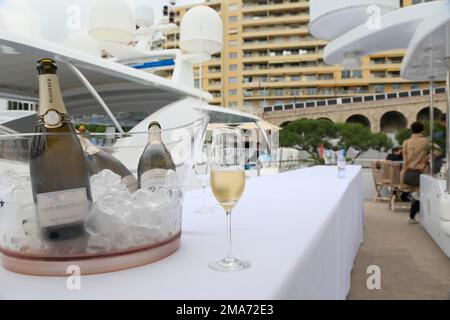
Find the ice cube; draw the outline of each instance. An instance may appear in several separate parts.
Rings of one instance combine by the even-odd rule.
[[[95,175],[93,175],[90,179],[91,188],[94,200],[95,201],[100,198],[105,194],[109,192],[113,188],[120,188],[121,183],[121,177],[110,170],[104,170],[99,173]]]
[[[161,217],[159,211],[151,210],[149,207],[145,206],[134,205],[131,213],[124,220],[127,225],[148,228],[148,229],[153,228],[160,227],[161,223]]]

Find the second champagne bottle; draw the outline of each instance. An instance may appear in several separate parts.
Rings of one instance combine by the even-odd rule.
[[[148,143],[140,159],[138,166],[138,185],[140,189],[153,190],[158,187],[164,186],[166,181],[167,175],[169,170],[176,171],[176,167],[170,153],[162,141],[161,126],[158,122],[152,122],[149,126],[149,134]]]
[[[130,192],[135,192],[138,188],[138,184],[137,180],[133,174],[126,168],[126,166],[113,156],[106,152],[100,149],[89,141],[89,140],[80,136],[80,140],[86,156],[88,164],[89,174],[94,175],[99,173],[102,171],[107,169],[121,176],[121,183],[127,187]]]

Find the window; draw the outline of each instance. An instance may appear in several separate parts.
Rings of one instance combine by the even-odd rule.
[[[233,52],[229,53],[229,58],[232,59],[236,59],[237,57],[237,53],[236,52]]]
[[[237,20],[237,16],[230,16],[229,18],[229,22],[236,22]]]
[[[385,88],[384,85],[375,85],[374,88],[374,92],[377,93],[383,93],[385,92]]]
[[[298,88],[294,89],[291,89],[291,95],[294,96],[300,96],[300,89]]]
[[[238,33],[238,29],[236,28],[231,28],[233,29],[229,29],[228,33],[231,34],[237,34]]]
[[[235,64],[231,65],[229,65],[229,71],[236,71],[237,69],[237,65]]]
[[[237,11],[238,9],[238,4],[230,4],[228,8],[230,12],[231,11]]]
[[[230,40],[229,42],[229,46],[232,47],[236,47],[238,43],[236,40]]]
[[[260,100],[259,105],[261,108],[268,107],[269,105],[268,101],[264,100],[265,101],[261,101]]]
[[[411,90],[413,90],[420,89],[420,88],[419,84],[415,83],[412,83],[410,86]]]
[[[245,101],[244,103],[244,107],[248,108],[252,108],[253,106],[253,102],[251,101]]]
[[[342,80],[343,79],[359,78],[358,79],[362,78],[362,71],[360,70],[344,70],[346,71],[342,71],[341,76]]]
[[[341,77],[343,79],[350,79],[351,77],[351,71],[349,70],[344,70],[343,72],[342,70]]]
[[[362,71],[360,70],[353,70],[352,75],[353,73],[353,78],[356,78],[361,79],[362,77]]]
[[[237,77],[230,77],[229,79],[229,83],[234,83],[232,84],[237,83]]]
[[[398,91],[402,89],[402,85],[400,84],[392,84],[392,89],[396,91]]]
[[[282,89],[275,89],[274,91],[274,95],[277,96],[283,96],[284,94],[284,90]]]
[[[237,96],[237,90],[236,89],[233,89],[229,90],[229,96]]]
[[[232,108],[236,108],[237,106],[237,102],[229,102],[229,107]]]

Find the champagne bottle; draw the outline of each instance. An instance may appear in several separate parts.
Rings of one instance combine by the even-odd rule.
[[[162,140],[161,131],[161,125],[157,122],[152,122],[149,127],[149,136],[148,143],[140,159],[138,166],[138,186],[142,189],[152,190],[156,187],[160,186],[164,186],[168,171],[171,170],[175,171],[176,167],[170,153],[167,149]]]
[[[127,187],[130,192],[136,191],[138,187],[138,182],[134,175],[117,159],[113,156],[102,150],[101,150],[93,144],[86,138],[80,137],[81,144],[85,153],[88,164],[89,175],[91,176],[97,174],[106,169],[108,169],[122,177],[121,182]]]
[[[39,100],[38,120],[35,126],[35,133],[40,134],[33,138],[30,150],[30,174],[34,201],[36,205],[36,211],[41,234],[44,239],[50,241],[57,241],[78,238],[86,235],[84,223],[92,206],[92,198],[86,159],[80,142],[71,119],[68,114],[61,95],[56,63],[50,59],[43,59],[38,62]]]

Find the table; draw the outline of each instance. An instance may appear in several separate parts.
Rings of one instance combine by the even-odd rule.
[[[316,167],[248,180],[245,194],[233,214],[234,249],[237,257],[249,259],[253,264],[251,269],[237,273],[219,273],[208,269],[208,262],[221,258],[225,250],[225,214],[220,210],[202,215],[193,213],[201,204],[201,190],[187,193],[184,206],[182,247],[177,253],[162,261],[142,267],[115,273],[81,277],[81,290],[67,290],[65,278],[42,278],[19,275],[0,268],[0,299],[171,299],[233,300],[250,299],[254,300],[277,299],[345,299],[349,291],[351,270],[363,238],[363,215],[362,174],[360,166],[348,166],[345,179],[338,179],[336,167]],[[208,196],[209,205],[215,203],[209,191]]]
[[[421,193],[420,197],[421,201],[421,208],[420,213],[421,217],[420,222],[443,252],[450,258],[450,224],[449,203],[450,199],[446,192],[446,182],[428,175],[421,175]]]

